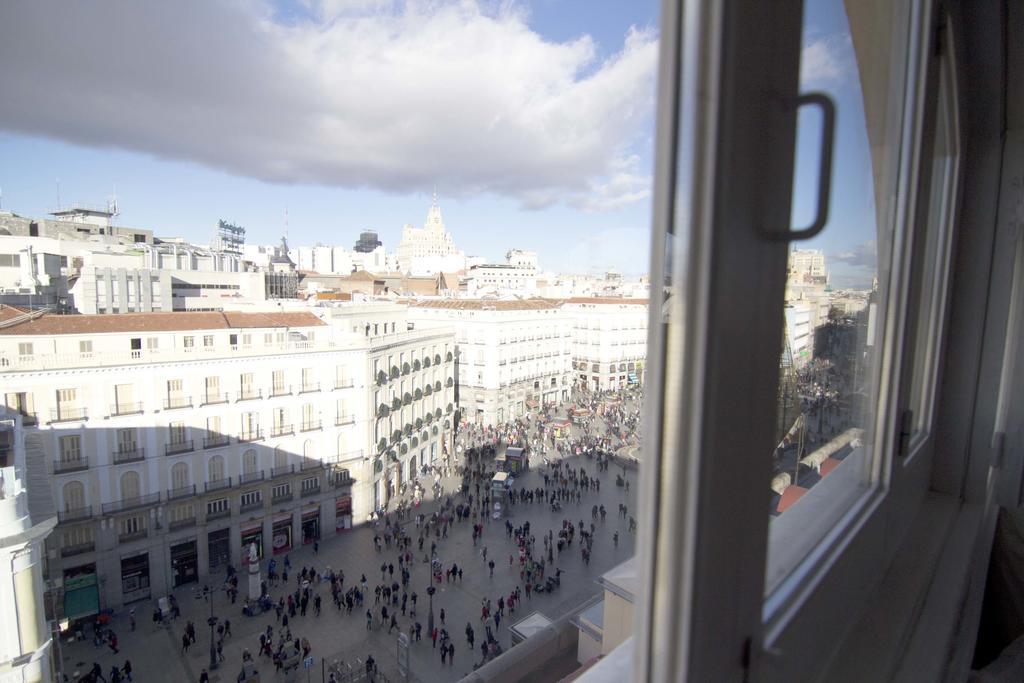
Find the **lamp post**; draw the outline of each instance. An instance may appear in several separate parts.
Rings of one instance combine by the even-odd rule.
[[[434,628],[434,614],[432,600],[434,594],[436,590],[433,584],[433,564],[436,556],[432,555],[429,569],[430,575],[430,585],[427,590],[429,603],[428,612],[428,633],[432,636]]]
[[[210,655],[209,670],[214,670],[218,668],[219,664],[216,651],[215,632],[215,627],[218,622],[218,617],[214,616],[213,611],[213,591],[208,586],[204,586],[204,593],[210,608],[210,615],[207,621],[210,628],[211,641],[210,644]]]

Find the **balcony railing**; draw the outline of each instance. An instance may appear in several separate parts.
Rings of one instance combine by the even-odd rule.
[[[350,474],[349,470],[345,469],[337,469],[332,472],[329,477],[329,481],[330,485],[336,488],[339,488],[352,485],[354,481]]]
[[[241,485],[264,480],[265,476],[265,470],[260,470],[254,472],[244,473],[239,476],[239,484]]]
[[[206,517],[207,521],[221,518],[228,517],[231,515],[230,507],[222,510],[207,511]]]
[[[348,378],[342,379],[336,379],[334,385],[334,389],[337,390],[352,388],[356,385],[354,379]]]
[[[65,546],[61,548],[61,557],[68,557],[94,551],[95,549],[95,542],[93,541],[72,545]]]
[[[271,478],[277,478],[281,476],[285,476],[294,473],[295,469],[294,464],[290,464],[272,468],[271,471]]]
[[[271,500],[272,504],[287,502],[293,500],[293,494],[290,489],[285,492],[278,492],[273,494]]]
[[[115,450],[112,454],[112,459],[114,464],[123,464],[140,461],[145,458],[145,448],[133,447],[129,449],[128,448]]]
[[[79,458],[71,460],[55,460],[53,470],[54,474],[74,472],[88,469],[89,465],[89,460],[88,456],[80,456]]]
[[[300,426],[300,432],[306,432],[311,431],[320,430],[322,426],[320,419],[315,421],[303,422]]]
[[[292,390],[290,386],[273,386],[271,389],[270,398],[284,396],[292,394]]]
[[[264,437],[262,429],[256,429],[254,430],[246,431],[239,434],[238,439],[238,443],[247,443],[262,440]]]
[[[228,435],[218,434],[211,436],[207,436],[203,438],[203,449],[209,449],[228,445],[230,440]]]
[[[169,456],[184,453],[192,452],[194,449],[194,440],[186,440],[188,441],[174,442],[165,443],[165,453]]]
[[[232,478],[228,477],[222,479],[205,482],[204,488],[208,492],[210,492],[227,488],[230,488],[232,484]]]
[[[143,413],[143,407],[141,402],[124,402],[111,405],[110,414],[112,417],[121,416],[134,415]]]
[[[92,518],[93,514],[93,509],[91,505],[78,508],[70,509],[58,512],[58,523],[66,523],[85,520]]]
[[[273,437],[277,437],[294,434],[294,427],[290,424],[279,424],[281,425],[276,425],[272,428],[271,435]]]
[[[262,391],[250,388],[244,388],[235,401],[238,402],[252,400],[258,400],[263,398]]]
[[[225,392],[206,393],[203,397],[200,406],[206,406],[228,403],[230,399],[228,394]]]
[[[318,383],[303,384],[298,392],[301,394],[319,392],[320,390],[320,384]]]
[[[336,464],[361,459],[364,453],[363,449],[357,449],[340,453],[324,458],[325,464]]]
[[[307,497],[315,495],[321,492],[320,482],[318,480],[315,486],[309,486],[303,487],[301,493],[301,497]]]
[[[136,531],[118,533],[118,539],[120,543],[126,543],[146,538],[148,535],[148,529],[140,529]]]
[[[355,423],[355,418],[353,414],[346,414],[344,415],[336,415],[335,426],[343,426]]]
[[[240,504],[240,513],[242,513],[259,509],[263,507],[263,500],[259,500],[253,502]]]
[[[157,492],[141,496],[125,499],[102,504],[102,510],[103,514],[112,514],[157,504],[161,501],[161,493]]]
[[[309,458],[303,457],[301,461],[301,471],[303,471],[320,468],[324,465],[323,461],[319,459]]]
[[[86,408],[74,407],[62,407],[57,409],[51,410],[51,423],[55,423],[75,421],[82,421],[88,419],[88,412]]]
[[[167,410],[187,408],[191,408],[193,404],[192,397],[176,396],[166,398],[163,403],[164,409]]]
[[[196,492],[196,485],[188,485],[185,486],[167,490],[167,501],[194,496]]]
[[[168,525],[169,530],[176,530],[195,526],[197,521],[195,514],[193,514],[189,517],[188,517],[170,521]]]

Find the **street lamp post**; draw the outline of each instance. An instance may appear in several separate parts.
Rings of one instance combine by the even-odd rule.
[[[210,647],[210,657],[209,668],[211,671],[217,669],[219,665],[216,651],[215,632],[215,627],[218,622],[218,617],[214,616],[213,611],[213,592],[208,586],[204,586],[204,593],[210,608],[210,615],[207,622],[210,627],[210,634],[211,638]]]
[[[429,603],[428,610],[428,633],[432,636],[434,628],[434,614],[432,600],[434,594],[436,590],[433,584],[433,565],[435,556],[432,555],[429,569],[430,575],[430,585],[427,590]]]

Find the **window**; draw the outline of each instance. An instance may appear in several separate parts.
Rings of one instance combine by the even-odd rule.
[[[137,450],[136,441],[135,429],[118,429],[116,437],[116,446],[119,453],[133,453]]]
[[[259,489],[243,493],[240,497],[240,505],[243,507],[247,507],[259,505],[262,501],[262,493]]]
[[[190,350],[194,348],[195,342],[195,337],[188,335],[183,337],[183,346],[186,350]]]
[[[79,350],[80,354],[91,354],[93,350],[93,345],[91,340],[79,340]]]
[[[253,440],[259,438],[259,414],[255,412],[247,412],[242,414],[241,419],[241,426],[239,438],[246,441]]]
[[[301,485],[303,494],[318,491],[320,487],[320,482],[318,477],[303,478]]]
[[[242,472],[247,475],[255,473],[258,468],[258,458],[255,450],[250,449],[243,452],[242,465]]]
[[[207,465],[207,478],[209,482],[218,482],[223,480],[226,478],[225,467],[225,462],[223,456],[214,456],[209,461]]]
[[[23,420],[25,424],[33,424],[35,420],[35,413],[33,397],[32,393],[22,392],[5,393],[5,403],[7,408],[22,415],[25,419]]]
[[[214,344],[214,335],[204,335],[203,340],[203,346],[208,349],[213,348]]]
[[[131,537],[140,535],[144,533],[146,529],[144,518],[140,515],[132,515],[134,516],[125,517],[119,520],[119,533],[122,538],[127,537]]]
[[[278,500],[291,497],[291,487],[290,483],[282,483],[284,484],[279,484],[272,487],[272,499]]]
[[[189,472],[188,463],[180,462],[172,466],[171,471],[171,488],[176,490],[184,488],[190,485],[189,476]]]
[[[128,414],[136,411],[136,407],[134,399],[134,388],[132,384],[119,384],[115,386],[115,414]]]
[[[82,453],[81,448],[81,437],[77,435],[61,436],[59,440],[60,459],[61,463],[71,463],[80,461]]]
[[[187,434],[187,428],[184,422],[179,421],[169,423],[168,429],[169,437],[169,442],[172,444],[181,444],[185,443]]]
[[[155,337],[147,337],[146,340],[146,346],[147,350],[152,351],[158,350],[159,346],[159,338]]]
[[[207,515],[217,515],[231,512],[230,511],[230,503],[228,498],[220,498],[207,501]]]
[[[275,395],[280,395],[286,392],[284,380],[284,370],[274,370],[272,373],[272,393]]]
[[[137,472],[129,471],[123,474],[120,479],[120,492],[122,501],[128,501],[138,499],[141,495],[140,477]]]
[[[64,509],[67,512],[81,510],[86,507],[84,485],[78,481],[72,481],[65,484],[62,489],[62,494]]]
[[[255,397],[255,393],[253,381],[253,373],[244,373],[240,375],[240,384],[241,392],[240,390],[241,397],[246,399]]]

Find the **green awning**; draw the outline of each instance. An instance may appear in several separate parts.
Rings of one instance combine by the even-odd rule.
[[[65,618],[73,620],[94,615],[99,612],[98,589],[96,585],[95,574],[75,577],[65,582],[64,605]]]

